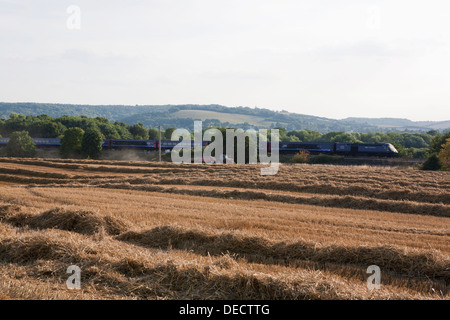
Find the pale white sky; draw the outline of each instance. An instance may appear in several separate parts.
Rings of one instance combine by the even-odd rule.
[[[362,117],[397,117],[415,120],[450,120],[450,0],[411,1],[319,0],[107,0],[22,0],[0,0],[0,102],[39,102],[85,104],[219,104],[232,107],[237,106],[260,107],[339,119],[351,116]]]

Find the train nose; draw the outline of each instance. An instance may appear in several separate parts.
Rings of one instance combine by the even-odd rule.
[[[389,144],[389,149],[394,153],[398,154],[398,152],[396,148],[391,144]]]

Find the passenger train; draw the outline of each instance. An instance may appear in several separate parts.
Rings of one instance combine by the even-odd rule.
[[[268,153],[276,150],[281,154],[293,154],[302,151],[306,151],[312,154],[332,154],[352,156],[372,156],[393,157],[398,156],[398,152],[392,144],[388,143],[322,143],[310,142],[306,143],[302,142],[279,142],[278,147],[271,148],[271,144],[262,143],[258,147],[259,151],[267,148]],[[133,140],[111,139],[105,139],[103,142],[103,150],[110,150],[138,149],[142,150],[159,150],[159,140]],[[32,138],[37,148],[50,148],[59,147],[61,143],[60,139],[54,138]],[[161,140],[161,150],[165,151],[173,149],[177,145],[181,143],[177,141],[165,140]],[[0,147],[7,145],[9,138],[0,138]],[[207,141],[202,141],[202,147],[205,147],[211,142]],[[194,148],[194,141],[191,141],[191,147]]]

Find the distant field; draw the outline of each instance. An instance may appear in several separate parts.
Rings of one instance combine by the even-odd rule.
[[[154,162],[0,158],[0,299],[323,299],[450,299],[450,172],[426,172],[413,169],[361,166],[283,165],[276,176],[260,176],[259,165],[181,165]],[[66,270],[71,265],[80,266],[82,274],[82,290],[68,290],[65,283],[68,277]],[[381,268],[381,288],[370,291],[367,287],[367,268],[372,264]]]
[[[231,124],[237,124],[248,123],[252,125],[270,127],[272,123],[271,121],[267,121],[266,119],[262,117],[240,114],[229,113],[225,113],[203,110],[180,110],[173,114],[174,117],[179,118],[185,118],[200,119],[203,121],[207,119],[216,119],[222,122],[228,122]]]

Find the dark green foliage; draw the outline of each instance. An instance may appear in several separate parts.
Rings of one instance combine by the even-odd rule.
[[[149,134],[148,139],[151,140],[158,140],[159,138],[159,130],[152,128],[149,129]]]
[[[0,123],[0,132],[5,136],[10,136],[13,132],[18,131],[22,131],[26,130],[31,137],[36,138],[54,138],[58,137],[63,134],[66,128],[62,123],[53,121],[53,119],[46,115],[42,115],[37,117],[31,116],[24,116],[20,114],[11,114],[9,119],[5,120]]]
[[[438,170],[442,169],[442,165],[437,155],[436,154],[432,154],[434,155],[429,156],[426,161],[422,164],[421,169],[424,170]]]
[[[36,154],[36,150],[35,145],[32,139],[29,135],[27,131],[17,131],[19,132],[14,132],[10,135],[10,139],[8,143],[6,148],[6,152],[8,157],[34,157]]]
[[[427,149],[425,148],[410,148],[412,154],[412,158],[420,159],[422,158],[426,158],[427,153]]]
[[[446,142],[446,139],[450,138],[450,131],[449,131],[444,134],[436,134],[432,139],[429,146],[428,153],[429,155],[438,154],[442,148],[442,144],[443,146]]]
[[[293,137],[293,136],[297,137],[299,142],[310,142],[319,141],[322,135],[321,133],[316,131],[310,130],[295,130],[287,133],[288,138],[289,137]]]
[[[164,138],[168,140],[171,140],[172,133],[177,129],[173,127],[170,127],[166,129],[164,133]]]
[[[134,139],[139,140],[147,140],[149,136],[149,130],[141,123],[135,123],[130,127],[129,131],[132,135]]]
[[[405,148],[401,146],[398,146],[397,149],[399,153],[399,157],[405,158],[409,158],[422,159],[427,157],[427,148],[416,148],[412,147],[408,148]]]
[[[440,170],[444,168],[444,167],[439,158],[438,155],[442,149],[446,142],[446,140],[450,138],[450,131],[443,134],[435,134],[432,139],[430,143],[427,151],[428,157],[426,161],[422,164],[421,169],[426,170]]]
[[[97,124],[97,128],[98,127],[100,131],[106,139],[121,139],[121,137],[116,128],[114,125],[108,122],[104,123],[101,123]]]
[[[336,132],[332,131],[325,134],[320,138],[319,142],[336,142],[351,143],[355,143],[362,142],[359,138],[359,134],[342,132]]]
[[[279,133],[279,140],[283,142],[287,142],[292,140],[291,139],[287,134],[288,133],[286,129],[281,127],[275,127],[272,129],[277,129]]]
[[[115,128],[117,132],[120,136],[120,139],[127,139],[129,140],[134,138],[130,132],[130,126],[127,124],[123,122],[116,121],[114,124]]]
[[[100,157],[102,149],[102,143],[104,138],[101,132],[96,128],[88,128],[85,132],[83,136],[81,148],[81,153],[86,156],[92,159],[97,159]]]
[[[61,140],[60,154],[64,158],[80,156],[81,152],[82,143],[84,132],[81,128],[76,127],[66,130],[64,136]]]
[[[7,120],[0,119],[0,134],[4,136],[9,137],[12,132],[26,130],[32,138],[58,138],[62,137],[67,129],[77,127],[85,131],[89,128],[98,128],[106,139],[131,139],[136,138],[135,135],[140,139],[147,139],[147,129],[141,124],[135,126],[131,126],[123,122],[116,121],[112,123],[107,119],[102,117],[90,118],[83,116],[62,116],[58,118],[53,118],[47,115],[33,116],[26,116],[19,114],[11,114]],[[130,133],[132,130],[134,134]]]

